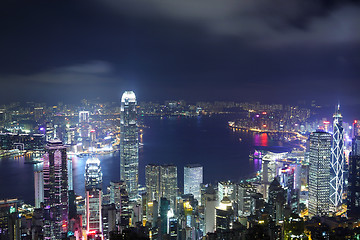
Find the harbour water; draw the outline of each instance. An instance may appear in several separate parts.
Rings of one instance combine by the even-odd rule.
[[[145,184],[145,166],[150,163],[163,164],[175,164],[178,168],[178,176],[179,188],[182,189],[183,177],[183,168],[186,164],[195,163],[203,165],[204,169],[204,182],[208,183],[220,180],[239,180],[249,176],[259,169],[260,164],[249,161],[249,155],[254,146],[266,146],[279,145],[277,141],[270,140],[267,134],[257,134],[241,131],[234,131],[228,127],[227,122],[237,117],[232,115],[219,115],[209,117],[205,116],[192,118],[176,117],[161,118],[157,117],[147,117],[143,119],[143,123],[150,128],[144,128],[140,138],[143,145],[140,149],[139,166],[139,184]],[[17,197],[30,204],[34,204],[34,179],[33,172],[40,167],[36,164],[24,164],[26,157],[5,157],[0,160],[0,199]],[[111,180],[120,180],[120,157],[118,153],[99,156],[103,173],[103,188],[107,187]],[[73,179],[75,194],[84,195],[84,177],[86,158],[73,157]]]

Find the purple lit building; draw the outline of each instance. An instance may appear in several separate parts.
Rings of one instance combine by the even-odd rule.
[[[43,169],[44,185],[44,239],[62,239],[62,235],[67,232],[68,216],[68,183],[67,160],[66,147],[58,140],[52,140],[47,143],[45,150],[46,152],[43,157],[44,161]]]

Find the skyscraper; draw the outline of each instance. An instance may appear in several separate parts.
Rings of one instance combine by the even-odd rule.
[[[138,195],[138,167],[139,163],[138,150],[138,137],[137,120],[136,105],[137,105],[135,93],[132,91],[125,91],[122,96],[121,101],[120,129],[120,174],[121,180],[125,181],[130,199],[135,199]]]
[[[216,207],[216,216],[215,220],[216,228],[217,231],[222,230],[228,230],[232,228],[232,226],[234,219],[234,213],[233,209],[232,202],[228,197],[229,196],[224,196],[220,203],[218,207]]]
[[[344,130],[342,126],[342,116],[340,112],[340,107],[338,104],[336,111],[333,116],[333,132],[332,147],[331,164],[330,171],[331,169],[330,178],[330,195],[331,207],[330,205],[331,210],[334,210],[341,205],[343,201],[342,198],[344,190],[344,170],[345,165],[344,146]]]
[[[347,207],[348,211],[347,213],[349,217],[355,217],[360,216],[360,137],[356,136],[353,140],[352,145],[352,152],[350,153],[349,160],[349,176],[348,181],[349,187],[348,185]]]
[[[90,114],[89,111],[80,111],[79,114],[79,123],[83,123],[84,122],[88,123],[89,122],[89,118]]]
[[[86,227],[88,239],[94,239],[98,236],[101,236],[102,232],[102,217],[101,213],[102,209],[101,210],[102,202],[102,192],[101,188],[102,180],[102,174],[100,166],[100,160],[97,158],[89,158],[86,162],[85,184],[86,192]]]
[[[176,206],[177,190],[178,189],[177,184],[177,167],[173,165],[163,165],[161,166],[160,167],[160,195],[161,197],[166,198],[170,201],[170,207],[175,210],[176,210]]]
[[[150,164],[146,166],[145,179],[146,177],[146,189],[148,196],[149,202],[155,200],[160,203],[160,198],[165,198],[170,201],[170,206],[172,209],[176,209],[177,185],[177,167],[173,165],[160,165]]]
[[[35,171],[34,174],[34,178],[35,196],[35,208],[40,208],[41,206],[41,202],[44,202],[44,184],[43,171]]]
[[[318,215],[319,216],[327,215],[329,212],[329,195],[330,187],[329,183],[330,179],[330,170],[329,170],[331,154],[331,141],[332,137],[330,133],[323,132],[318,130],[318,131],[311,133],[309,138],[310,142],[309,167],[309,205],[308,203],[309,215],[310,217]]]
[[[100,164],[100,160],[97,158],[90,158],[86,161],[85,174],[85,185],[86,189],[90,189],[94,188],[101,189],[102,179],[102,174]]]
[[[119,220],[118,218],[117,224],[121,226],[127,226],[129,225],[129,221],[131,214],[131,209],[129,203],[129,198],[128,194],[126,190],[126,184],[123,180],[118,182],[110,182],[110,204],[114,203],[116,208],[117,213],[119,216]]]
[[[201,198],[201,188],[200,184],[203,183],[203,168],[201,165],[195,164],[191,164],[184,167],[184,194],[193,194],[195,199],[197,199],[200,204]]]
[[[217,197],[215,189],[211,186],[210,186],[206,189],[205,196],[205,203],[204,201],[205,207],[204,213],[205,223],[205,229],[204,233],[211,233],[215,231],[216,227],[215,219],[216,213],[216,207],[218,202],[216,197]]]
[[[43,157],[44,162],[43,166],[44,188],[44,239],[61,239],[63,234],[67,231],[68,217],[68,185],[67,160],[66,147],[58,140],[50,140],[45,147],[46,152]]]
[[[68,159],[67,165],[68,175],[68,189],[69,191],[73,190],[73,178],[72,163],[72,159]]]
[[[151,202],[155,199],[158,203],[160,200],[160,192],[159,194],[160,188],[160,175],[159,177],[160,171],[160,166],[155,164],[150,164],[145,166],[145,173],[146,189],[148,201]]]

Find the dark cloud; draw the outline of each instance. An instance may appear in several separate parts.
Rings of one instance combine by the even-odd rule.
[[[19,75],[15,74],[0,76],[1,82],[9,81],[14,83],[18,82],[26,82],[30,84],[38,84],[36,83],[44,84],[69,85],[95,84],[110,82],[115,81],[111,77],[112,68],[108,63],[99,61],[95,61],[88,63],[64,67],[53,69],[49,71],[33,74]]]
[[[360,84],[360,8],[357,1],[283,0],[195,0],[191,1],[129,0],[82,0],[76,1],[17,1],[3,2],[0,8],[0,78],[3,89],[15,89],[22,97],[43,99],[47,101],[64,99],[73,100],[85,97],[101,97],[117,99],[125,89],[134,89],[143,100],[174,98],[183,98],[193,100],[212,99],[237,100],[259,100],[284,102],[307,98],[314,98],[329,102],[333,98],[343,98],[349,101],[360,101],[356,90]],[[9,95],[13,91],[6,91],[0,98],[4,101],[18,98],[18,94]]]
[[[184,24],[196,25],[198,28],[213,34],[227,35],[254,40],[258,43],[268,44],[270,42],[274,44],[297,44],[304,41],[315,44],[326,42],[358,42],[360,39],[360,32],[355,30],[360,28],[360,7],[346,1],[339,5],[335,3],[329,4],[329,0],[326,5],[323,1],[285,0],[255,0],[249,1],[227,0],[166,1],[152,0],[126,1],[110,0],[100,1],[111,10],[123,14],[130,14],[145,18],[153,18],[155,17],[180,22]],[[333,31],[337,28],[337,32]]]

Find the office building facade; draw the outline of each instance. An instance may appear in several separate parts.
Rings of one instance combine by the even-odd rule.
[[[330,192],[330,172],[329,168],[331,159],[331,145],[332,137],[330,133],[319,131],[317,131],[310,134],[310,138],[309,139],[310,143],[309,164],[309,204],[308,202],[309,215],[310,217],[315,216],[321,216],[328,215],[329,211],[330,199],[329,200]]]
[[[139,157],[138,153],[139,149],[137,121],[137,110],[136,112],[137,103],[135,93],[132,91],[125,91],[122,96],[121,101],[120,129],[120,176],[121,180],[125,181],[130,199],[136,199],[138,195],[138,175]]]
[[[160,203],[160,198],[165,198],[170,201],[170,207],[175,210],[176,208],[176,201],[178,188],[177,185],[177,167],[173,165],[160,165],[150,164],[146,166],[145,176],[146,180],[146,186],[147,196],[150,202],[151,201],[155,200]]]
[[[43,171],[35,171],[34,174],[34,179],[35,197],[35,208],[39,208],[41,207],[41,203],[44,202],[44,184]]]
[[[201,201],[201,188],[200,184],[204,183],[203,182],[203,167],[200,165],[195,164],[197,165],[188,165],[184,167],[184,194],[193,194],[195,199],[199,202]]]
[[[88,239],[94,239],[101,236],[102,232],[102,192],[101,188],[102,180],[102,174],[100,164],[100,160],[97,158],[89,158],[86,163],[85,183],[86,193],[86,227]]]
[[[342,124],[342,116],[340,112],[340,108],[338,104],[337,110],[333,116],[333,130],[332,147],[331,164],[330,171],[331,169],[330,178],[330,200],[331,204],[330,209],[335,210],[340,206],[341,206],[343,202],[344,184],[345,161],[344,150],[344,130]]]
[[[67,161],[66,147],[58,140],[52,140],[47,143],[45,149],[46,153],[44,154],[43,159],[44,197],[44,239],[62,239],[63,234],[67,232],[68,216],[68,184]]]

